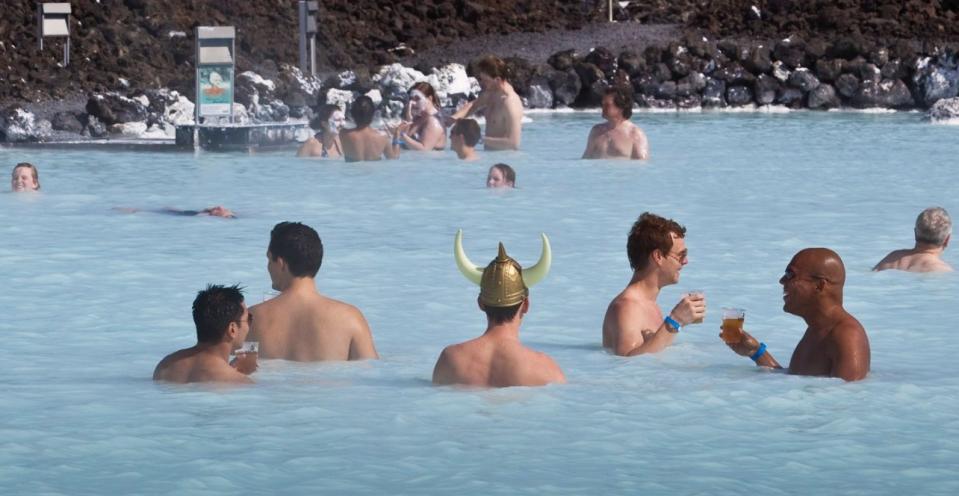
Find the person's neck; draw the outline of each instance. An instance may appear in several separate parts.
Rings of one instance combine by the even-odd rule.
[[[314,278],[310,277],[293,277],[285,288],[281,289],[281,293],[317,293],[317,291]]]
[[[456,152],[459,159],[464,160],[475,160],[477,157],[477,155],[474,148],[470,147],[465,147],[461,150],[457,150]]]
[[[507,339],[519,341],[519,331],[521,322],[521,318],[518,316],[510,321],[499,323],[493,323],[488,317],[488,325],[484,335],[496,339]]]
[[[606,119],[608,123],[609,129],[615,129],[628,120],[622,116],[617,118],[608,118]]]
[[[928,254],[939,257],[943,252],[945,247],[928,243],[916,242],[916,243],[912,251],[915,254]]]
[[[633,275],[628,285],[629,288],[639,293],[646,298],[653,301],[657,299],[660,292],[663,286],[661,284],[653,266],[652,265],[646,269],[634,271]]]
[[[233,349],[232,342],[228,341],[224,341],[215,344],[207,343],[198,343],[194,348],[200,353],[212,355],[222,359],[226,362],[229,362],[230,355]]]
[[[809,312],[802,316],[808,327],[807,331],[821,337],[827,335],[834,329],[836,324],[847,314],[841,304],[836,302],[827,301],[821,303],[815,308],[811,309]]]

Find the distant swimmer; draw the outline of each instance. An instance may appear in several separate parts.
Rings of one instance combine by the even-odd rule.
[[[197,342],[195,346],[177,351],[165,357],[157,366],[153,375],[153,380],[180,383],[209,382],[248,383],[254,382],[246,376],[256,370],[256,355],[251,353],[239,356],[232,366],[229,362],[230,353],[240,348],[252,326],[252,316],[245,305],[241,289],[237,286],[210,285],[198,293],[193,303],[193,317],[197,334]]]
[[[124,207],[115,207],[114,210],[125,213],[131,214],[145,211],[155,213],[179,216],[206,216],[228,218],[236,218],[236,215],[231,210],[221,206],[214,206],[199,210],[186,210],[167,207],[160,209],[144,209]]]
[[[502,188],[506,188],[510,189],[515,188],[516,176],[515,170],[509,165],[501,163],[497,163],[490,167],[486,182],[487,188],[495,189]]]
[[[407,121],[400,125],[397,131],[401,146],[409,150],[421,151],[428,150],[444,150],[447,142],[445,125],[440,116],[440,103],[433,87],[428,82],[420,82],[413,85],[409,93],[409,98],[404,117]]]
[[[473,119],[459,119],[452,127],[450,131],[450,136],[451,148],[457,155],[460,160],[471,161],[479,159],[475,149],[481,137],[481,131],[478,123]]]
[[[603,346],[617,355],[628,356],[659,352],[672,344],[676,335],[689,324],[701,322],[705,314],[706,304],[704,295],[691,293],[684,296],[664,319],[657,302],[662,287],[678,283],[680,272],[688,262],[688,252],[684,238],[686,229],[675,221],[647,212],[641,215],[631,228],[627,242],[627,253],[633,273],[627,287],[609,303],[604,319],[602,333]]]
[[[315,116],[310,122],[310,126],[316,133],[309,139],[298,149],[297,157],[340,158],[343,154],[338,130],[342,127],[345,121],[345,116],[338,106],[329,104],[320,106]]]
[[[845,271],[843,263],[838,254],[826,248],[807,248],[797,253],[790,262],[779,282],[783,287],[784,311],[804,319],[808,327],[794,351],[788,367],[788,373],[799,375],[839,377],[849,382],[864,379],[870,370],[870,346],[866,332],[861,323],[843,308],[843,287],[845,280]],[[741,340],[726,344],[739,355],[750,357],[759,367],[782,368],[763,343],[759,342],[745,331],[735,330],[742,333]]]
[[[476,114],[484,114],[486,121],[486,129],[484,144],[486,150],[519,150],[521,140],[523,109],[521,99],[507,80],[507,68],[505,63],[497,57],[491,55],[481,58],[476,65],[478,80],[482,90],[477,99],[466,104],[453,114],[452,118],[460,119]]]
[[[890,253],[873,268],[874,271],[893,269],[915,272],[944,272],[953,271],[952,267],[941,258],[944,251],[948,245],[951,237],[952,227],[951,219],[947,211],[940,207],[930,207],[921,212],[916,221],[914,230],[915,246],[911,249],[896,250]]]
[[[12,169],[11,182],[11,190],[14,192],[39,191],[40,187],[37,167],[30,163],[23,162],[18,164]]]
[[[399,157],[400,149],[400,142],[397,136],[391,137],[369,127],[374,117],[376,109],[372,99],[367,96],[359,96],[352,104],[350,112],[356,127],[352,129],[345,130],[340,133],[340,138],[343,148],[343,154],[346,162],[367,161],[377,161],[384,157],[394,159]]]
[[[542,234],[543,251],[538,264],[525,270],[507,254],[501,242],[497,257],[484,268],[477,267],[467,258],[462,247],[462,230],[455,236],[454,253],[459,271],[472,282],[480,286],[479,307],[487,316],[487,328],[483,335],[472,340],[446,347],[438,359],[433,372],[433,383],[439,385],[455,384],[479,387],[537,386],[565,382],[564,374],[554,360],[545,354],[526,347],[519,341],[519,333],[523,318],[530,306],[528,289],[547,276],[551,262],[551,255],[548,238]]]
[[[602,114],[607,122],[595,125],[590,132],[587,146],[582,159],[620,158],[645,160],[649,158],[649,147],[645,132],[628,120],[632,114],[633,99],[629,90],[621,87],[612,87],[607,89],[602,99]]]
[[[281,222],[273,228],[267,253],[267,269],[274,289],[281,292],[278,296],[251,307],[257,323],[254,335],[259,343],[260,357],[302,361],[378,359],[368,324],[362,313],[354,306],[321,295],[316,288],[315,277],[322,263],[323,251],[322,243],[316,231],[301,223]]]

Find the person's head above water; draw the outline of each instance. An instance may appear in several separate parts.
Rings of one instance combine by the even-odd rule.
[[[331,132],[335,133],[345,120],[345,116],[337,105],[325,104],[318,107],[313,118],[311,119],[310,124],[311,128],[318,131]]]
[[[461,140],[460,143],[468,147],[474,147],[478,144],[481,137],[481,130],[477,121],[473,119],[461,119],[456,121],[450,130],[450,135],[452,146],[457,146],[457,140]]]
[[[434,88],[427,82],[417,82],[409,89],[409,94],[410,107],[413,117],[425,111],[440,109],[440,103]],[[428,108],[432,105],[433,109]]]
[[[268,269],[274,289],[282,291],[288,286],[293,278],[314,278],[318,272],[322,262],[323,254],[323,246],[320,238],[315,230],[304,224],[296,222],[282,222],[275,225],[271,233],[271,237],[267,253],[268,261]]]
[[[842,306],[843,288],[845,281],[845,270],[843,262],[837,253],[827,248],[808,248],[800,251],[793,257],[779,281],[783,288],[784,311],[801,316],[818,312],[826,302]]]
[[[515,188],[516,175],[515,170],[509,165],[501,163],[497,163],[490,167],[487,178],[487,188]]]
[[[930,207],[921,212],[917,218],[914,231],[916,243],[931,245],[937,247],[943,247],[947,245],[952,233],[952,226],[951,219],[948,213],[944,208],[938,207]]]
[[[11,190],[15,192],[32,191],[40,190],[40,185],[38,173],[38,169],[32,164],[24,162],[18,164],[13,168],[11,176]]]
[[[627,254],[631,268],[635,271],[643,271],[654,263],[664,266],[668,264],[678,264],[675,273],[675,277],[678,281],[678,272],[687,261],[687,252],[684,239],[686,231],[685,227],[673,220],[664,218],[649,212],[644,212],[633,225],[629,233],[627,241]]]
[[[602,99],[602,114],[605,119],[629,119],[632,114],[633,100],[632,91],[628,88],[621,86],[613,86],[606,90]]]
[[[249,315],[244,304],[244,299],[241,288],[237,285],[229,286],[211,285],[197,294],[192,306],[193,318],[196,328],[198,343],[209,344],[218,344],[226,340],[230,340],[237,344],[242,343],[250,329],[249,322],[251,316],[247,316],[247,322],[243,321],[245,315]]]
[[[505,82],[508,80],[508,68],[505,62],[501,59],[493,55],[487,55],[482,57],[476,62],[475,66],[476,77],[483,90],[489,89],[491,84]]]
[[[372,122],[375,115],[376,109],[372,99],[370,97],[363,95],[355,99],[351,105],[350,114],[357,128],[364,128],[369,126]]]

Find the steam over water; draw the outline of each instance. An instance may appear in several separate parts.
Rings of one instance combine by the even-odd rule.
[[[638,114],[634,118],[649,134],[653,159],[646,163],[578,160],[597,114],[535,114],[524,131],[523,151],[485,154],[479,163],[459,163],[451,153],[406,155],[399,161],[358,165],[293,158],[290,150],[252,155],[0,149],[4,171],[23,160],[39,165],[42,194],[0,194],[0,302],[4,357],[0,379],[0,492],[7,494],[211,494],[215,493],[330,494],[740,494],[959,493],[959,380],[956,373],[959,277],[868,271],[889,250],[911,246],[914,217],[926,206],[943,205],[959,220],[958,129],[924,124],[917,114]],[[248,303],[258,303],[270,289],[265,253],[271,226],[282,220],[300,220],[318,229],[327,251],[317,282],[322,292],[357,305],[369,320],[382,361],[344,364],[261,363],[254,387],[226,390],[153,384],[149,377],[161,357],[196,340],[189,307],[197,291],[209,282],[245,285]],[[554,357],[567,374],[569,385],[499,390],[460,390],[430,386],[432,367],[443,346],[479,335],[486,323],[475,302],[478,289],[459,275],[452,257],[453,234],[460,227],[472,261],[483,264],[494,257],[498,240],[524,266],[539,257],[539,231],[551,236],[553,272],[534,290],[521,338]],[[802,320],[783,313],[779,277],[797,249],[824,245],[838,251],[847,265],[846,306],[865,325],[872,345],[872,374],[859,384],[765,372],[727,349],[718,338],[721,306],[745,307],[747,328],[785,365],[804,328]],[[658,355],[627,359],[610,356],[599,347],[604,308],[630,278],[624,243],[632,221],[646,210],[674,218],[686,226],[690,259],[678,285],[665,288],[659,302],[666,313],[688,289],[704,289],[709,307],[705,324],[685,328],[672,348]],[[201,209],[218,203],[236,211],[238,220],[117,213],[112,207]],[[501,194],[483,188],[487,168],[496,161],[516,167],[519,189]],[[959,267],[959,250],[950,247],[944,258]]]

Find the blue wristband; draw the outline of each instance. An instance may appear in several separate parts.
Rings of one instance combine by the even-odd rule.
[[[669,327],[675,328],[674,329],[677,334],[680,330],[682,326],[675,320],[669,316],[666,316],[664,320],[664,321],[667,325],[667,331]]]
[[[766,344],[761,342],[759,347],[756,352],[752,355],[750,356],[750,360],[751,359],[755,362],[765,354],[767,348]]]
[[[395,146],[400,146],[405,144],[405,142],[399,139],[393,139],[392,141],[392,145]]]

